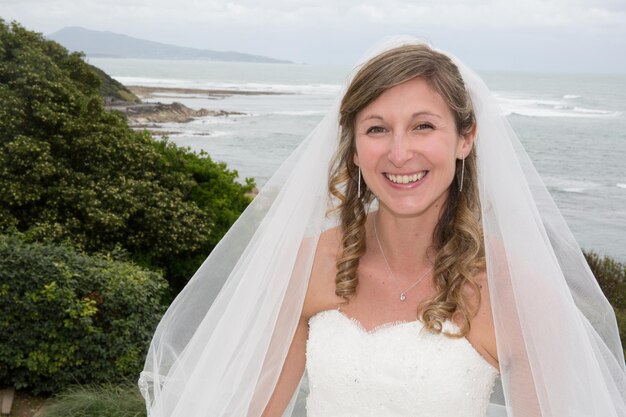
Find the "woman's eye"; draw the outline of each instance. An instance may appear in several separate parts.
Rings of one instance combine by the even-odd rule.
[[[430,124],[426,123],[421,123],[423,124],[418,124],[415,128],[415,130],[422,130],[431,129],[434,127]]]
[[[380,126],[373,126],[369,128],[368,128],[366,132],[368,134],[378,134],[386,132],[386,129]]]

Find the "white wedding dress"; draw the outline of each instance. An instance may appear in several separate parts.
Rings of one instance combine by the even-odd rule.
[[[357,321],[348,317],[338,310],[327,310],[317,314],[309,320],[309,337],[306,350],[306,363],[310,391],[306,403],[308,417],[405,417],[414,416],[437,417],[484,417],[498,371],[481,357],[465,337],[456,339],[430,333],[424,329],[420,321],[390,323],[368,331]],[[450,322],[444,322],[444,331],[456,331],[456,326]]]

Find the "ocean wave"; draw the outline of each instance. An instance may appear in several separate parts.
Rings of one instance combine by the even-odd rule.
[[[212,138],[229,136],[233,136],[233,132],[229,131],[211,131],[207,133],[209,134],[202,134],[202,132],[196,132],[191,135],[196,136],[209,136]]]
[[[620,112],[604,110],[591,109],[578,107],[574,107],[573,110],[574,112],[590,114],[591,115],[612,116],[617,116],[621,114]]]
[[[608,183],[601,184],[591,181],[581,181],[552,178],[545,178],[545,182],[547,187],[553,190],[565,193],[569,193],[582,194],[594,189],[613,187]],[[626,183],[618,183],[614,186],[618,188],[626,189]]]
[[[157,91],[151,94],[155,97],[168,98],[193,98],[208,99],[207,94],[187,93],[175,93]]]
[[[238,91],[250,91],[271,92],[297,94],[334,95],[341,90],[341,86],[337,84],[324,84],[320,83],[304,84],[280,84],[258,83],[243,83],[239,84],[231,83],[206,83],[212,87],[210,88]]]
[[[133,85],[151,87],[180,88],[195,89],[218,90],[223,90],[236,92],[240,91],[263,92],[290,94],[323,95],[336,95],[342,87],[338,84],[313,83],[307,84],[262,83],[249,82],[237,83],[221,82],[199,81],[169,78],[132,77],[128,76],[113,76],[114,79],[125,85]]]
[[[277,115],[298,116],[317,116],[321,115],[322,116],[326,114],[327,113],[326,111],[310,110],[303,110],[301,111],[277,111],[270,113],[273,114]]]
[[[556,117],[579,118],[594,118],[617,117],[621,115],[621,112],[602,109],[595,109],[578,106],[574,106],[566,100],[570,100],[575,97],[572,95],[567,95],[562,99],[557,99],[526,97],[508,93],[498,92],[494,94],[497,100],[500,105],[504,115],[515,115],[529,117]]]
[[[218,125],[231,124],[236,124],[237,120],[233,118],[238,118],[245,115],[214,116],[209,116],[199,117],[188,123],[194,125],[213,125],[220,124]]]
[[[555,177],[543,177],[544,181],[547,187],[557,191],[568,193],[584,193],[589,190],[598,188],[604,186],[598,182],[590,181],[578,180],[561,178]]]
[[[111,76],[116,80],[125,85],[133,85],[153,87],[179,87],[189,83],[189,81],[182,79],[177,79],[169,78],[165,79],[148,77],[120,76]]]
[[[232,136],[233,133],[229,131],[222,131],[206,130],[204,131],[188,129],[185,129],[177,132],[176,136],[191,137],[207,137],[214,138],[228,136]]]
[[[575,99],[582,97],[579,95],[571,94],[567,94],[563,96],[563,100],[564,99],[568,100]]]

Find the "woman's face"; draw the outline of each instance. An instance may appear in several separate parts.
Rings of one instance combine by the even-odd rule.
[[[364,181],[378,199],[381,206],[401,216],[412,216],[430,213],[438,217],[447,197],[448,190],[455,174],[455,162],[457,158],[464,158],[470,152],[474,135],[458,135],[453,114],[441,96],[431,88],[423,78],[415,78],[389,89],[357,114],[355,128],[356,152],[353,162],[361,168]]]

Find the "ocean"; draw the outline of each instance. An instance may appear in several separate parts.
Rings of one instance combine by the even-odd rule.
[[[539,74],[478,71],[496,97],[581,246],[626,263],[626,75]],[[125,85],[242,91],[271,92],[281,94],[233,95],[218,99],[202,94],[161,93],[145,101],[180,102],[194,109],[224,110],[245,113],[241,115],[199,118],[187,124],[162,124],[154,129],[172,132],[169,139],[179,145],[208,152],[214,160],[224,162],[239,172],[241,178],[253,177],[261,187],[288,155],[315,126],[336,98],[350,71],[350,67],[295,64],[269,64],[98,58],[88,58],[90,63],[100,68]]]

